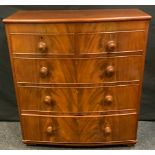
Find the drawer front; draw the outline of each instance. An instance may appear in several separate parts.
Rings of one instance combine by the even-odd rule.
[[[146,29],[148,25],[148,21],[127,21],[119,22],[113,21],[115,22],[94,22],[88,23],[90,22],[84,23],[59,23],[49,24],[51,23],[45,24],[30,24],[32,23],[26,24],[20,24],[22,23],[15,24],[11,24],[11,23],[7,25],[8,31],[11,33],[73,33],[86,32],[84,33],[93,32],[101,32],[118,31],[122,31],[138,30],[142,30]]]
[[[92,116],[75,116],[69,117],[71,116],[49,116],[29,115],[25,115],[23,114],[21,118],[23,126],[23,130],[24,140],[39,141],[53,143],[93,143],[112,142],[130,140],[135,140],[136,138],[136,120],[137,118],[135,114],[122,115]]]
[[[49,23],[40,24],[26,23],[27,24],[21,23],[15,24],[11,23],[6,25],[8,30],[9,30],[10,34],[15,33],[54,33],[58,34],[63,33],[74,33],[75,31],[75,25],[77,24],[71,23],[53,23],[55,24]],[[141,22],[140,26],[142,23],[143,27],[145,25]]]
[[[76,51],[77,51],[82,54],[83,53],[112,53],[138,51],[143,51],[143,50],[145,46],[145,35],[146,35],[143,30],[139,31],[131,32],[127,32],[95,33],[87,33],[89,34],[84,33],[78,34],[77,37],[76,41],[77,47]],[[75,38],[74,34],[45,34],[32,34],[26,33],[24,34],[11,34],[10,36],[12,51],[13,53],[36,54],[68,54],[74,54],[75,48]]]
[[[94,23],[96,22],[91,23],[87,22],[89,23],[77,23],[76,28],[77,26],[77,32],[87,33],[96,32],[103,32],[120,31],[141,30],[145,30],[148,26],[148,21],[122,21],[124,22],[120,21],[117,22],[115,21],[111,22],[98,22]]]
[[[66,35],[61,34],[53,35],[45,34],[47,35],[41,34],[28,34],[24,33],[26,34],[14,34],[10,35],[11,45],[13,54],[14,53],[19,53],[30,54],[28,53],[39,54],[74,54],[74,35],[70,34]]]
[[[76,60],[70,59],[35,59],[22,59],[20,58],[14,59],[14,63],[17,82],[21,82],[54,83],[99,83],[110,82],[121,81],[140,80],[141,78],[143,57],[141,56],[123,56],[121,57],[98,58],[94,59],[80,59]]]
[[[17,81],[20,82],[25,82],[44,83],[74,83],[76,82],[75,73],[75,63],[73,60],[69,60],[69,59],[64,60],[48,59],[15,59],[14,62],[15,72]]]
[[[123,56],[121,57],[110,57],[106,58],[86,59],[80,60],[78,61],[77,70],[78,70],[77,79],[79,83],[96,83],[113,82],[130,81],[135,80],[139,80],[141,79],[142,67],[143,69],[142,65],[143,57],[141,56]]]
[[[84,33],[78,34],[78,50],[81,54],[84,53],[110,53],[127,52],[136,51],[143,51],[143,50],[145,46],[145,35],[144,31],[140,31],[130,32],[129,31],[125,32],[121,31],[123,32],[99,33],[92,33],[88,34]]]
[[[111,111],[129,109],[135,109],[137,108],[138,100],[137,96],[139,95],[139,85],[124,85],[119,86],[104,87],[88,88],[90,87],[84,88],[62,88],[64,87],[58,88],[49,88],[41,87],[43,88],[27,87],[21,87],[23,86],[18,87],[19,99],[20,106],[22,111],[49,111],[59,113],[81,113],[85,112],[87,113],[92,112]]]

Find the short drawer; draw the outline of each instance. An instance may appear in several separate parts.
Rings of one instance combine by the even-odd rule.
[[[78,61],[77,62],[77,70],[78,74],[77,75],[77,79],[79,83],[105,83],[114,82],[133,81],[137,81],[141,80],[142,75],[143,61],[143,56],[138,55],[136,56],[124,56],[112,57],[108,57],[100,58],[102,57],[97,58],[87,59],[82,59]]]
[[[16,76],[17,82],[24,82],[47,83],[97,83],[125,81],[140,80],[141,80],[143,64],[143,56],[121,56],[119,57],[109,57],[99,58],[73,59],[54,59],[46,58],[48,59],[19,58],[15,58],[14,61],[15,72]]]
[[[103,32],[120,31],[127,31],[142,30],[146,30],[148,28],[148,24],[147,22],[149,21],[116,21],[118,22],[114,21],[108,21],[104,22],[93,22],[89,23],[91,22],[83,23],[77,23],[76,26],[77,30],[75,30],[79,33],[86,33],[99,32]]]
[[[26,33],[24,34],[11,34],[10,37],[12,52],[15,53],[20,54],[18,53],[31,54],[36,54],[40,55],[49,54],[59,54],[57,55],[64,54],[74,54],[74,35],[72,34],[51,34],[36,34]]]
[[[23,132],[24,140],[27,141],[36,141],[40,142],[57,143],[104,143],[109,142],[109,143],[125,141],[130,140],[135,140],[136,138],[136,130],[137,126],[136,125],[137,115],[133,113],[133,114],[112,115],[108,115],[102,116],[104,115],[91,116],[93,115],[87,116],[60,116],[32,115],[22,114],[21,119],[23,127]],[[26,130],[29,128],[31,130]]]
[[[14,59],[14,63],[16,78],[17,82],[25,82],[44,83],[74,83],[76,82],[75,71],[75,64],[74,60],[66,59],[57,60],[59,59],[36,59],[26,58],[28,59],[22,58],[16,58]]]
[[[143,51],[145,46],[145,33],[142,29],[141,31],[126,31],[114,32],[100,33],[102,32],[96,33],[82,33],[77,35],[78,41],[78,50],[80,53],[81,54],[88,53],[86,54],[101,53],[113,53],[124,52],[128,52]]]
[[[63,22],[65,23],[34,23],[36,24],[32,23],[15,23],[17,24],[11,23],[6,25],[8,30],[10,34],[17,33],[51,33],[55,34],[64,33],[74,33],[75,31],[75,25],[77,24],[71,23],[67,23]],[[136,22],[141,28],[144,28],[145,25],[144,22],[140,22],[139,24]],[[131,24],[134,25],[136,24]]]
[[[60,113],[80,113],[103,112],[121,110],[137,110],[138,100],[137,96],[139,95],[139,85],[133,84],[135,85],[124,85],[97,87],[81,87],[77,88],[55,87],[51,88],[46,86],[35,87],[27,86],[19,86],[18,88],[19,100],[21,111],[36,111]]]

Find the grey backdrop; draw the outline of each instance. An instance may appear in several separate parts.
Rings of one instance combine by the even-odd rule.
[[[17,10],[30,9],[84,9],[100,9],[105,8],[103,9],[116,8],[138,8],[143,10],[153,16],[150,26],[148,42],[148,49],[146,57],[145,66],[145,70],[143,86],[141,103],[141,107],[140,120],[155,120],[155,6],[0,6],[0,18],[2,19],[17,11]],[[0,24],[0,121],[18,121],[18,113],[17,109],[15,93],[14,88],[12,77],[12,74],[10,64],[8,48],[4,26],[4,25],[1,21]]]

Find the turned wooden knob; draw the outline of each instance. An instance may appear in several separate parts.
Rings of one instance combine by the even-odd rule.
[[[106,95],[104,101],[106,102],[104,103],[111,104],[113,101],[113,97],[110,95]]]
[[[47,67],[43,67],[40,69],[40,73],[41,77],[46,77],[48,74],[48,68]]]
[[[111,128],[108,126],[104,128],[105,135],[106,134],[111,134]]]
[[[52,134],[53,130],[53,127],[52,126],[48,126],[46,130],[46,131],[48,134]]]
[[[115,71],[113,66],[108,66],[106,69],[106,75],[108,76],[112,76],[113,75]]]
[[[45,42],[42,41],[38,43],[38,47],[39,51],[44,52],[47,50],[47,46]]]
[[[52,97],[50,96],[45,96],[44,99],[44,103],[49,104],[53,103],[52,102]]]
[[[107,44],[107,48],[110,52],[111,51],[115,50],[116,46],[116,43],[113,41],[109,41]]]

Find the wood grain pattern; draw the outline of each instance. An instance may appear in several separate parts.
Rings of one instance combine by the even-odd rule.
[[[137,101],[137,97],[139,90],[139,85],[123,85],[125,86],[119,85],[121,86],[101,87],[95,87],[97,88],[92,87],[80,88],[76,87],[70,88],[56,87],[50,88],[46,88],[24,87],[18,87],[19,96],[20,104],[22,111],[49,111],[63,113],[67,112],[68,113],[75,113],[92,112],[96,112],[119,110],[128,109],[132,109],[136,110],[138,102]],[[107,95],[111,95],[113,99],[111,103],[110,103],[106,100],[106,96],[109,96]],[[50,102],[49,103],[45,102],[44,101],[46,96],[50,96],[51,98]]]
[[[29,24],[20,23],[16,24],[9,23],[11,24],[7,24],[8,29],[10,34],[14,34],[31,33],[45,33],[49,34],[50,33],[55,34],[59,34],[74,33],[75,31],[76,25],[73,23],[56,23],[52,24],[48,23],[36,24],[29,23]],[[145,27],[143,23],[138,24],[143,26],[139,26],[142,28]]]
[[[141,80],[141,76],[142,70],[141,62],[143,58],[142,56],[121,56],[119,57],[111,57],[94,59],[84,59],[79,61],[77,67],[78,68],[77,71],[77,78],[79,83],[100,83],[118,81],[124,81]],[[114,71],[113,70],[113,74],[109,74],[108,71],[108,67],[111,66],[112,66]]]
[[[143,58],[142,56],[123,56],[121,57],[115,57],[87,59],[46,59],[16,58],[14,59],[15,71],[17,78],[17,82],[25,82],[52,83],[100,83],[116,81],[120,81],[141,80],[142,70],[141,62]],[[49,74],[45,77],[43,79],[40,75],[40,69],[43,67],[47,67],[49,72]],[[107,76],[107,67],[109,66],[113,66],[114,70],[114,74],[109,76],[108,74]],[[27,67],[23,70],[24,66],[28,66]],[[29,76],[24,76],[27,75]]]
[[[80,53],[99,53],[97,52],[104,53],[115,53],[125,51],[142,51],[145,40],[140,38],[144,38],[145,36],[144,30],[138,30],[136,31],[123,31],[119,32],[97,33],[77,33],[77,35],[71,34],[56,34],[58,35],[33,33],[31,34],[27,33],[21,34],[13,34],[11,35],[11,39],[12,49],[13,53],[23,53],[27,54],[32,53],[38,54],[42,53],[43,56],[48,54],[75,54],[75,51],[78,51]],[[41,52],[39,49],[38,44],[43,41],[46,45],[46,51]],[[113,41],[116,45],[116,46],[113,50],[109,50],[108,47],[108,43],[110,42]],[[130,44],[130,41],[133,40],[133,39],[137,40],[134,43]],[[78,48],[76,50],[75,48],[75,44],[76,44]]]
[[[101,32],[110,32],[127,31],[144,30],[147,28],[148,23],[149,22],[144,20],[142,21],[122,21],[114,22],[116,21],[101,22],[97,22],[89,23],[91,22],[83,23],[77,23],[76,26],[76,32],[79,33],[84,33]]]
[[[20,81],[34,82],[41,83],[47,83],[51,82],[54,83],[58,82],[63,83],[72,83],[76,82],[76,76],[73,75],[76,75],[75,68],[75,64],[74,60],[65,59],[60,61],[55,59],[51,60],[53,59],[15,59],[14,62],[15,67],[15,71],[17,78],[17,82]],[[40,71],[42,67],[46,67],[48,69],[48,73],[47,76],[42,77],[40,74]],[[27,66],[24,70],[23,69],[24,66]],[[24,76],[27,75],[29,76]]]
[[[38,34],[12,34],[11,36],[12,52],[15,53],[34,53],[38,54],[42,53],[42,55],[51,53],[56,54],[74,54],[74,35],[70,34],[65,35],[61,34],[60,35]],[[40,42],[44,42],[46,45],[46,50],[42,52],[39,50],[39,46],[38,48]],[[23,43],[24,41],[24,45]]]
[[[140,100],[143,76],[149,22],[151,16],[139,10],[132,9],[126,10],[106,10],[60,11],[21,11],[3,20],[6,24],[6,29],[9,46],[10,57],[11,61],[20,117],[23,137],[23,142],[27,144],[71,145],[82,146],[86,145],[88,146],[122,144],[135,144],[138,122],[138,117],[140,106]]]
[[[49,143],[93,143],[100,142],[100,143],[109,141],[111,142],[116,141],[135,140],[136,138],[136,123],[135,121],[137,116],[133,113],[134,114],[118,115],[108,115],[104,116],[100,115],[99,116],[93,115],[83,117],[77,116],[72,117],[68,116],[52,116],[30,115],[22,115],[22,120],[25,126],[30,126],[32,130],[28,130],[27,128],[24,128],[24,140],[41,141],[45,141]],[[48,127],[49,127],[52,126],[53,130],[50,134],[46,132]],[[111,131],[112,132],[108,133],[105,130],[106,127],[110,127]]]
[[[32,33],[45,33],[49,34],[50,33],[55,34],[78,33],[83,33],[102,32],[121,31],[131,31],[140,30],[144,30],[147,28],[148,22],[149,21],[130,21],[116,22],[113,21],[109,22],[105,22],[81,23],[53,23],[55,24],[50,23],[46,23],[34,24],[30,23],[26,24],[22,23],[15,24],[17,23],[11,23],[7,24],[7,28],[9,32],[9,34],[13,34]]]
[[[140,39],[145,37],[145,35],[144,31],[137,31],[131,32],[127,31],[123,31],[121,32],[117,32],[111,33],[113,32],[105,33],[86,33],[78,34],[78,44],[79,42],[78,48],[79,46],[78,51],[81,53],[99,53],[97,52],[105,53],[103,52],[111,53],[115,52],[115,53],[128,50],[129,51],[143,50],[143,46],[145,41],[144,39]],[[108,47],[111,45],[108,46],[108,43],[112,42],[113,41],[116,45],[115,46],[111,51]],[[131,40],[135,40],[131,45],[131,42],[130,44]]]

